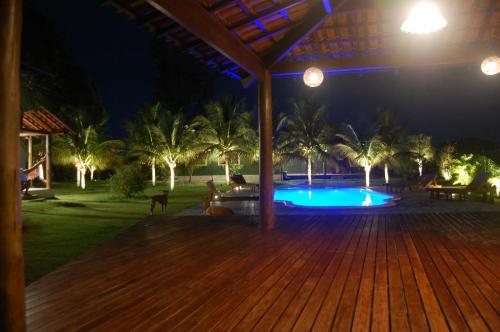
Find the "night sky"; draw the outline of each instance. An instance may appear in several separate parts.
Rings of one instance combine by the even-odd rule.
[[[378,107],[382,107],[394,110],[399,120],[410,132],[431,134],[437,143],[469,136],[475,136],[500,142],[500,74],[490,78],[481,73],[477,63],[465,66],[454,68],[404,69],[394,73],[374,73],[328,76],[322,86],[315,89],[307,88],[300,78],[277,78],[273,80],[274,105],[281,111],[288,111],[290,98],[298,99],[311,95],[329,108],[332,121],[349,121],[362,127],[366,125],[367,114]],[[150,55],[150,45],[152,34],[145,29],[139,27],[125,16],[117,13],[110,6],[99,6],[100,0],[66,1],[37,0],[38,6],[54,25],[69,52],[96,83],[104,104],[110,115],[111,134],[122,135],[121,126],[124,118],[131,116],[142,104],[152,101],[152,61]],[[214,95],[229,94],[246,97],[249,109],[255,109],[257,97],[255,86],[245,91],[238,81],[222,77],[215,85]]]

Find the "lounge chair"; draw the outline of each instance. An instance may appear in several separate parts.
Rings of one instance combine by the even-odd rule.
[[[258,184],[250,183],[246,182],[246,181],[243,175],[232,175],[230,178],[232,186],[233,189],[238,188],[250,188],[253,192],[257,190],[258,186]]]
[[[421,176],[417,181],[408,181],[389,183],[384,184],[386,192],[401,192],[405,190],[405,189],[412,190],[415,188],[422,189],[427,189],[432,188],[436,186],[436,174],[429,174]]]
[[[487,202],[488,193],[492,191],[488,184],[488,180],[491,176],[488,172],[483,172],[476,175],[476,176],[469,185],[465,186],[449,186],[437,187],[429,188],[431,198],[440,199],[441,194],[444,194],[447,200],[452,199],[454,194],[458,196],[459,200],[465,200],[468,194],[473,193],[481,193],[483,196],[483,200]]]
[[[232,192],[231,195],[228,195],[221,193],[213,181],[214,180],[210,180],[206,182],[206,183],[209,190],[209,196],[210,200],[214,200],[223,202],[226,201],[255,201],[259,200],[259,196],[255,195],[249,195],[245,193],[238,193]]]

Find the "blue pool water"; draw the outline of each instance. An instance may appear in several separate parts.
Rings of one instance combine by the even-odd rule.
[[[287,189],[276,189],[274,196],[274,201],[280,201],[289,202],[296,206],[313,207],[365,207],[385,205],[390,203],[394,196],[391,196],[370,190],[359,188],[289,188]]]

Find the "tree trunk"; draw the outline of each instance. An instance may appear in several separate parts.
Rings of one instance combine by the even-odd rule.
[[[175,166],[169,165],[170,173],[170,190],[172,191],[174,189],[175,183]]]
[[[387,163],[385,163],[384,168],[385,182],[386,184],[389,183],[389,168]]]
[[[423,162],[422,160],[418,160],[417,162],[418,164],[418,168],[420,177],[422,176],[423,172]]]
[[[156,184],[156,170],[155,163],[156,161],[154,157],[153,156],[151,163],[151,174],[152,186],[155,186]]]
[[[93,181],[94,179],[94,173],[96,169],[94,166],[91,166],[90,169],[90,180]]]
[[[82,167],[80,171],[81,171],[81,188],[85,190],[86,188],[86,181],[85,177],[86,173],[86,168],[84,167]]]
[[[307,160],[307,165],[308,179],[308,183],[310,187],[312,184],[312,160],[311,155],[308,155]]]
[[[225,163],[225,170],[226,184],[228,185],[230,184],[229,167],[229,162],[226,158]]]
[[[80,187],[81,183],[81,171],[79,166],[78,165],[74,167],[76,167],[76,183],[77,187]]]
[[[371,166],[366,166],[364,167],[365,173],[365,182],[366,188],[369,188],[370,186],[370,176]]]

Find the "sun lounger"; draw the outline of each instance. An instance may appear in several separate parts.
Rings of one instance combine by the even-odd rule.
[[[490,174],[486,172],[483,172],[476,175],[476,176],[469,185],[465,186],[449,186],[429,188],[431,198],[440,199],[441,195],[445,196],[447,200],[452,199],[454,196],[458,196],[459,200],[465,200],[468,194],[473,193],[478,193],[482,194],[484,201],[487,201],[488,195],[492,191],[488,184],[488,179],[490,178]]]
[[[238,188],[249,188],[253,191],[256,191],[258,187],[258,184],[255,184],[246,182],[246,181],[243,175],[232,175],[230,178],[232,185],[232,187],[233,189]]]
[[[389,183],[384,184],[386,192],[401,192],[405,190],[405,189],[412,190],[415,188],[420,189],[427,189],[436,186],[436,174],[429,174],[421,176],[417,181],[408,181]]]
[[[210,200],[214,200],[223,202],[226,201],[255,201],[259,200],[259,195],[249,195],[246,193],[241,193],[231,192],[231,194],[222,194],[213,181],[214,180],[210,180],[206,182],[209,192],[209,196]]]

